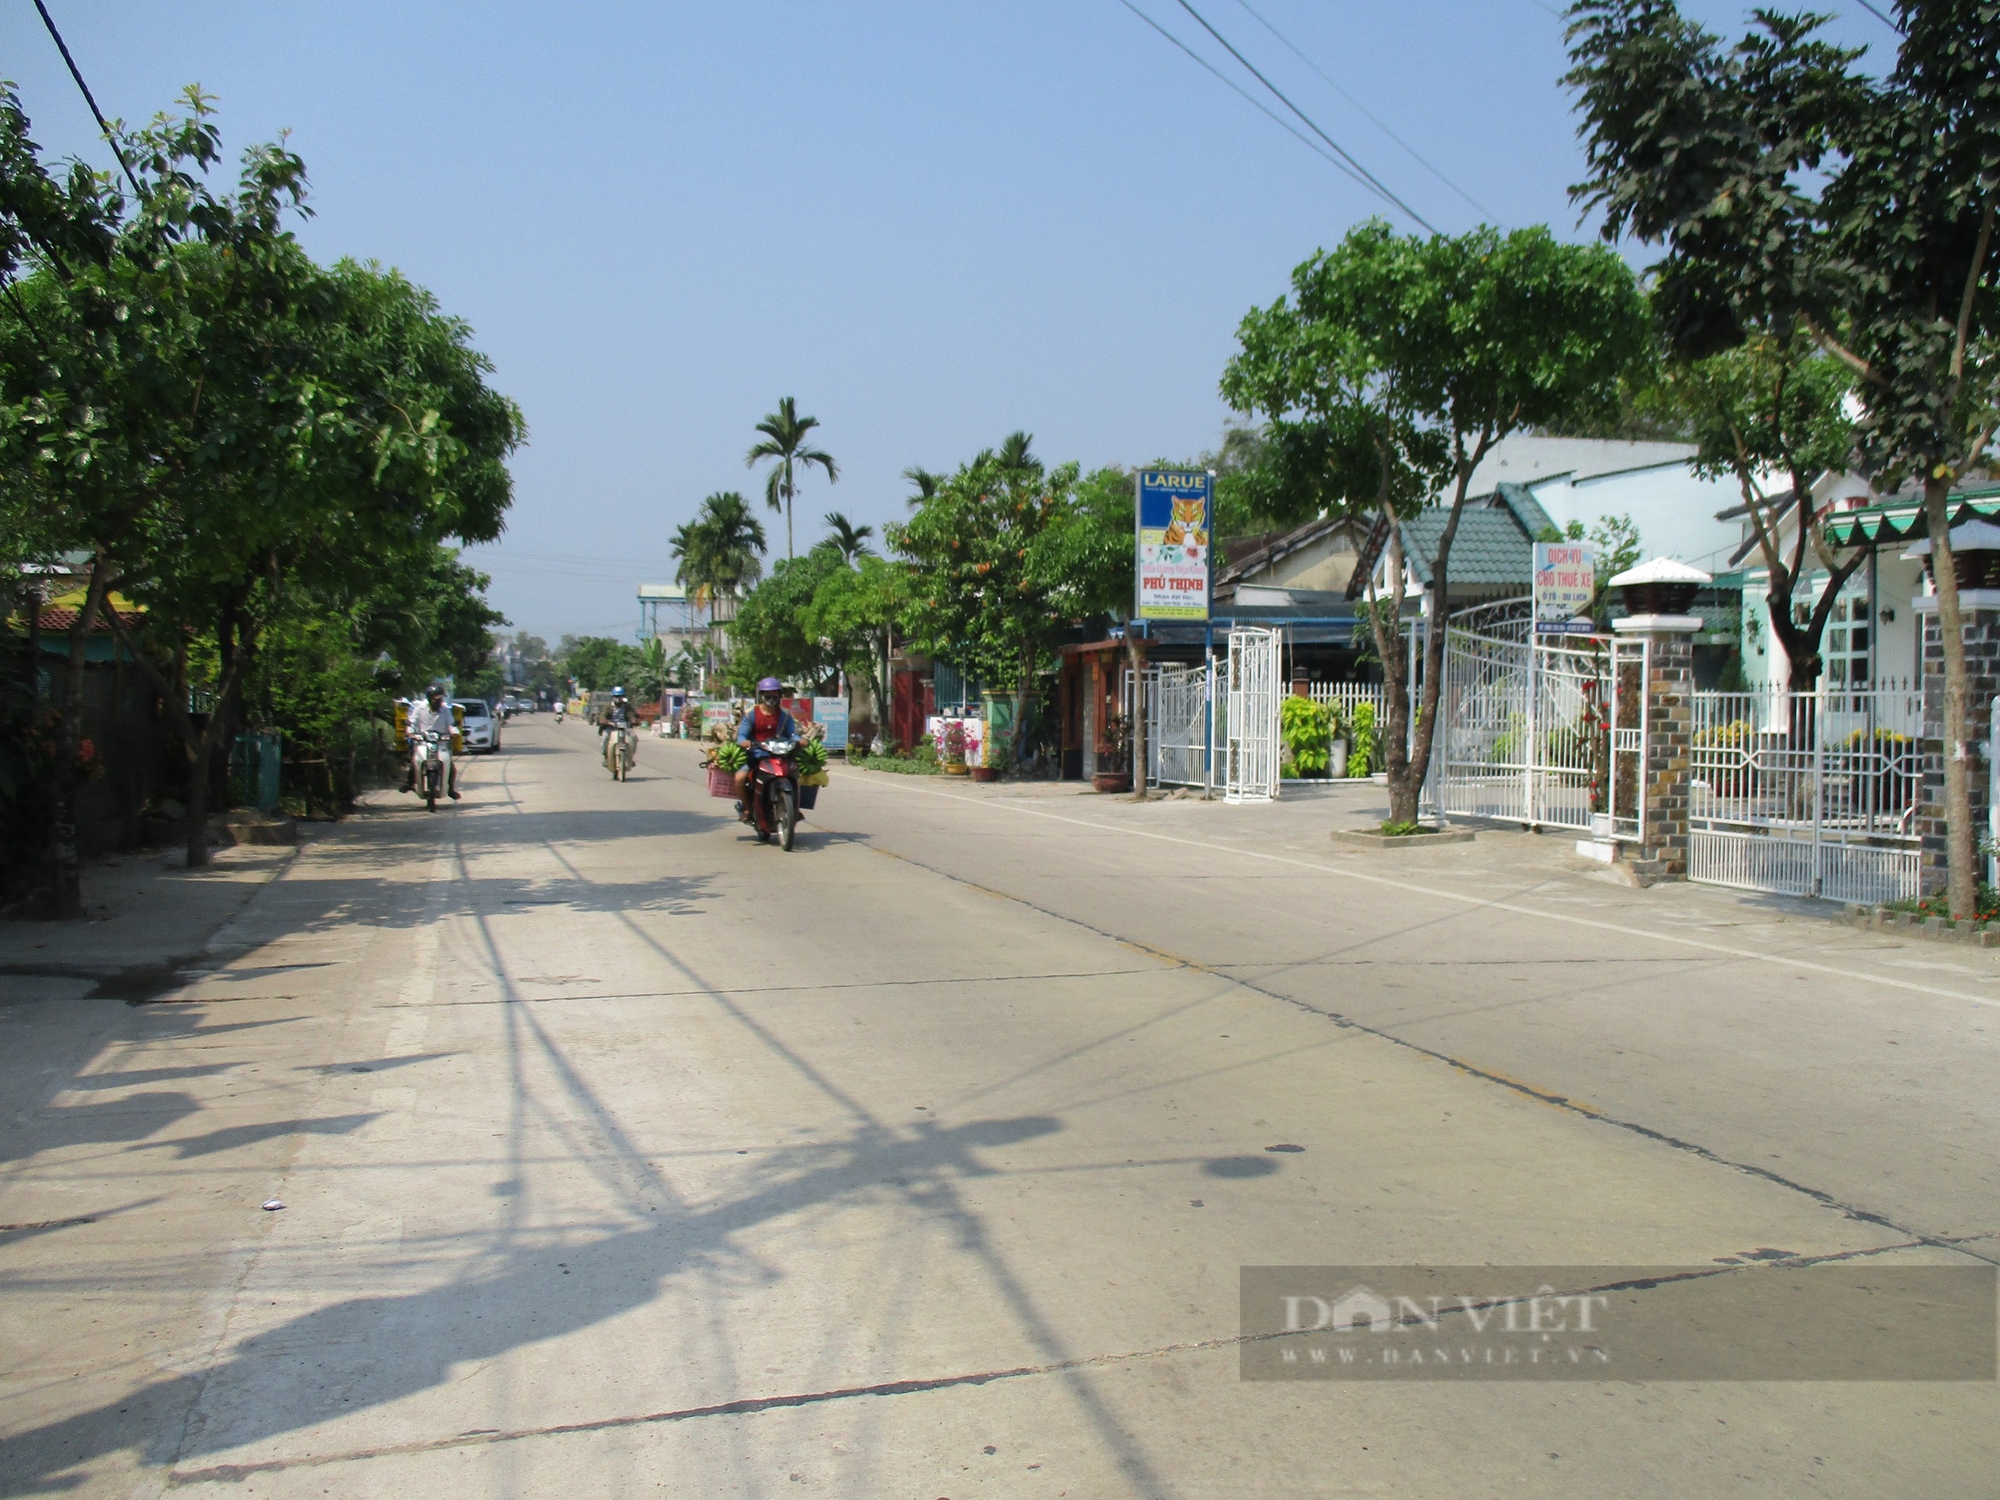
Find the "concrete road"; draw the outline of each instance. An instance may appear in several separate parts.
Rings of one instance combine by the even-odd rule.
[[[1365,791],[1253,810],[836,771],[794,853],[756,845],[705,792],[688,746],[644,741],[634,781],[613,785],[583,724],[510,723],[505,753],[470,767],[463,804],[432,816],[396,797],[310,842],[213,936],[192,930],[172,982],[110,986],[25,959],[25,938],[0,932],[0,1435],[0,1491],[95,1495],[1056,1497],[1377,1496],[1991,1496],[2000,1490],[2000,1388],[1985,1382],[1241,1380],[1238,1293],[1243,1265],[1717,1266],[1724,1277],[1805,1276],[1819,1263],[1991,1265],[2000,1255],[2000,956],[1836,928],[1797,907],[1682,887],[1631,893],[1587,871],[1556,841],[1509,835],[1398,856],[1333,851],[1326,830],[1360,818]]]

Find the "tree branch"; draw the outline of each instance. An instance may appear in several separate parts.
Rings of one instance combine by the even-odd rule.
[[[1814,341],[1824,350],[1853,369],[1865,379],[1878,384],[1886,383],[1884,377],[1868,362],[1848,349],[1828,333],[1809,315],[1801,314],[1801,320]]]
[[[1950,377],[1954,385],[1954,399],[1956,394],[1956,384],[1962,377],[1976,293],[1991,243],[1995,219],[1995,204],[1989,197],[1982,218],[1981,229],[1969,269],[1955,331],[1954,347],[1950,365]]]

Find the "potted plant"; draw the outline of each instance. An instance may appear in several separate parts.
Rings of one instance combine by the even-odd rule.
[[[965,761],[965,731],[961,721],[954,719],[945,722],[941,739],[940,756],[943,769],[947,775],[966,775],[968,771]]]
[[[1100,793],[1125,792],[1131,790],[1132,780],[1128,765],[1130,742],[1129,726],[1124,715],[1114,714],[1107,717],[1097,748],[1097,768],[1093,776],[1093,788]]]

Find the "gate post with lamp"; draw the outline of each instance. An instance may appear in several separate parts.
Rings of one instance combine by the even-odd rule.
[[[1608,586],[1622,589],[1630,614],[1611,623],[1621,639],[1644,641],[1644,741],[1638,830],[1645,855],[1658,862],[1659,873],[1670,879],[1687,879],[1690,853],[1690,767],[1693,742],[1694,691],[1693,635],[1704,627],[1701,617],[1688,613],[1697,590],[1712,581],[1709,575],[1672,559],[1658,558],[1609,579]]]

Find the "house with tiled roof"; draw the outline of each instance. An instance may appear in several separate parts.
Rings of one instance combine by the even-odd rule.
[[[1507,481],[1488,494],[1469,498],[1460,516],[1449,559],[1450,609],[1525,595],[1531,586],[1534,541],[1546,531],[1558,529],[1527,485]],[[1429,507],[1398,523],[1405,577],[1402,591],[1407,596],[1427,597],[1432,587],[1438,547],[1451,512],[1446,507]],[[1390,529],[1385,519],[1378,522],[1366,542],[1346,589],[1347,598],[1359,598],[1371,577],[1378,594],[1393,592],[1388,574]]]

